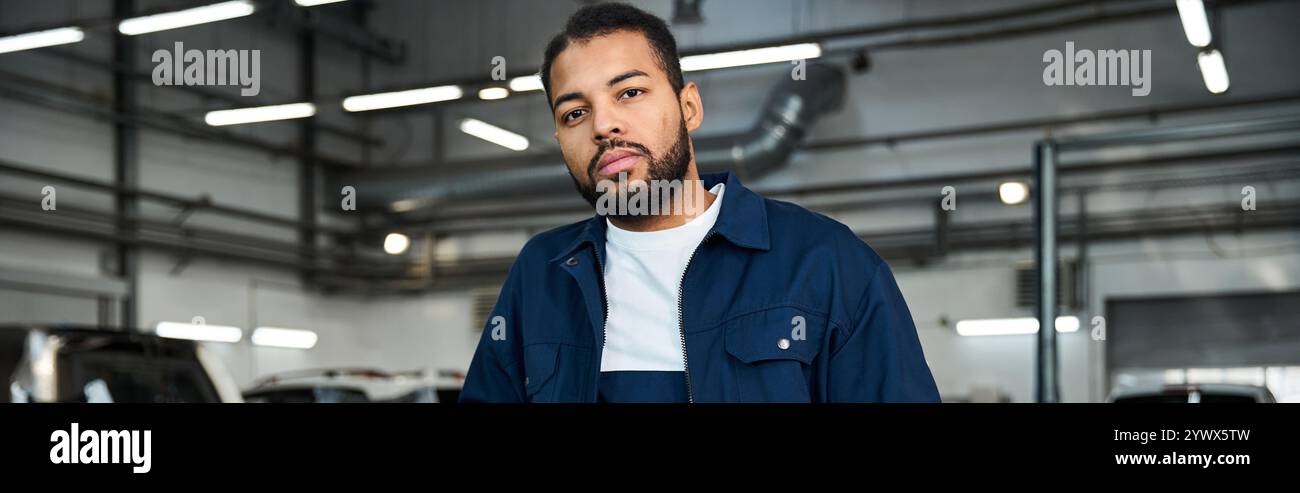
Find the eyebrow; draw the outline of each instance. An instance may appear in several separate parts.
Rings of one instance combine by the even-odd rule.
[[[613,86],[628,79],[636,77],[648,77],[648,74],[640,70],[634,69],[615,76],[607,82],[607,86]],[[582,98],[584,95],[580,92],[571,92],[558,96],[552,104],[552,108],[557,108],[562,104],[569,101]]]
[[[612,86],[630,78],[641,76],[648,77],[648,74],[640,70],[636,70],[634,69],[613,77],[607,82],[607,86]]]

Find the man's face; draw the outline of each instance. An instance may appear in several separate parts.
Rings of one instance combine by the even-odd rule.
[[[556,136],[570,173],[580,192],[594,206],[597,200],[596,183],[602,180],[617,181],[621,172],[627,175],[628,183],[647,180],[682,180],[692,170],[693,156],[688,133],[699,126],[703,116],[697,89],[693,83],[687,84],[680,97],[673,90],[667,74],[660,66],[647,39],[638,32],[619,31],[583,42],[573,42],[554,60],[551,70],[551,89]]]

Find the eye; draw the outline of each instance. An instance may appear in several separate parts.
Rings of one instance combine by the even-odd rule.
[[[587,110],[580,108],[571,111],[565,114],[562,118],[563,122],[568,122],[581,116]]]
[[[621,96],[627,98],[634,97],[643,93],[644,93],[644,90],[637,88],[632,88],[624,91]]]

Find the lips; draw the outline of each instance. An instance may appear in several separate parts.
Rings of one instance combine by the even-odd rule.
[[[615,149],[607,151],[603,154],[598,164],[597,174],[601,176],[613,176],[634,166],[642,154],[633,150],[625,149]]]

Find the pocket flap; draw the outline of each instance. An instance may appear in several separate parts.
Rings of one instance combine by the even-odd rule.
[[[819,351],[826,324],[824,317],[792,307],[779,307],[739,316],[725,324],[725,348],[728,353],[747,364],[765,360],[795,360],[811,365]]]

